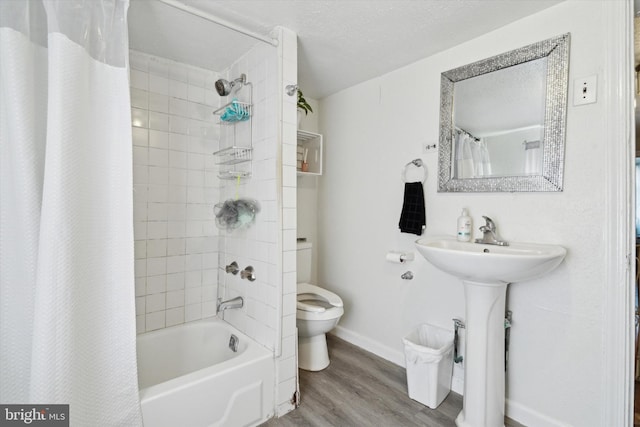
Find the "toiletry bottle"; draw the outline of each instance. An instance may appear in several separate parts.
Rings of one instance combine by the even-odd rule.
[[[467,242],[471,240],[472,219],[468,215],[467,210],[463,208],[460,216],[457,221],[457,240],[460,241]]]

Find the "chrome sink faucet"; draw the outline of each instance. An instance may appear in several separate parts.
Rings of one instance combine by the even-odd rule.
[[[502,246],[507,246],[510,244],[508,242],[504,241],[499,238],[496,230],[496,226],[492,219],[484,215],[483,217],[487,223],[478,229],[483,233],[483,237],[480,239],[475,239],[475,243],[488,244]]]
[[[239,296],[232,299],[226,301],[222,301],[219,297],[217,307],[216,314],[223,312],[225,310],[229,309],[242,308],[244,303],[243,297]]]

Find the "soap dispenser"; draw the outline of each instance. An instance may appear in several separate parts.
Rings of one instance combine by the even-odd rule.
[[[457,222],[457,241],[468,242],[471,240],[472,220],[468,214],[467,209],[463,208],[460,216]]]

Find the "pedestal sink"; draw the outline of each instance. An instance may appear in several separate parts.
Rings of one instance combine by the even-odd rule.
[[[418,251],[431,263],[438,268],[461,279],[464,284],[466,308],[466,340],[463,409],[455,420],[458,427],[504,427],[505,380],[504,361],[504,327],[506,290],[509,283],[523,281],[541,276],[556,268],[566,256],[566,250],[560,246],[524,243],[510,243],[508,247],[457,241],[453,238],[426,238],[415,241]]]

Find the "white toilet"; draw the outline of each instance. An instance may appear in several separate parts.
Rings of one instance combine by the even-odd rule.
[[[325,334],[335,327],[344,312],[342,299],[332,292],[309,283],[311,276],[312,254],[312,245],[308,242],[298,242],[297,249],[297,308],[298,348],[298,362],[299,368],[310,371],[318,371],[326,368],[329,364],[328,352]]]

